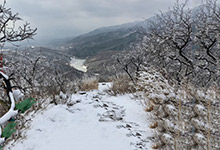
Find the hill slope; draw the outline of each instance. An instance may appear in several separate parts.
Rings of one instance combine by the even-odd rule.
[[[100,28],[86,34],[76,37],[71,40],[67,41],[61,48],[62,49],[68,52],[68,53],[77,57],[86,58],[86,57],[95,56],[97,53],[107,51],[114,51],[131,50],[131,47],[135,46],[137,43],[141,42],[145,34],[146,29],[148,26],[148,22],[150,19],[142,21],[124,24],[122,25],[113,26]]]
[[[87,57],[94,56],[98,53],[101,52],[110,51],[114,51],[131,50],[131,48],[143,40],[143,38],[146,34],[146,33],[149,28],[151,20],[152,21],[156,21],[157,16],[154,16],[150,18],[142,21],[138,21],[130,23],[128,23],[120,25],[105,27],[99,28],[93,31],[83,35],[81,35],[72,39],[67,40],[61,47],[64,50],[68,52],[68,53],[77,57],[85,58]],[[205,7],[202,5],[200,6],[195,8],[191,10],[193,17],[196,12],[200,10],[200,7]],[[170,12],[171,11],[164,13],[165,14],[169,14]]]
[[[83,35],[75,38],[68,44],[63,47],[69,53],[72,55],[83,58],[96,55],[98,52],[109,51],[109,50],[113,51],[130,50],[132,46],[133,46],[142,40],[143,36],[142,31],[143,29],[139,27],[140,28],[135,27],[137,28],[124,29],[120,29],[113,31],[100,33],[98,34],[93,34]]]

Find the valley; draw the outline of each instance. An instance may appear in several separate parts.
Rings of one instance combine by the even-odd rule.
[[[0,5],[0,39],[2,67],[0,73],[0,87],[2,91],[0,95],[0,150],[74,150],[149,150],[153,149],[168,150],[220,150],[220,126],[219,121],[220,107],[220,6],[216,0],[208,0],[196,5],[188,6],[189,2],[176,1],[171,8],[152,16],[149,4],[154,2],[154,6],[165,5],[169,1],[148,1],[146,6],[144,1],[102,1],[74,1],[66,0],[65,3],[56,0],[38,1],[29,0],[27,8],[34,4],[33,14],[23,17],[34,20],[36,10],[43,10],[38,22],[41,39],[41,43],[37,42],[17,45],[21,41],[33,39],[37,34],[38,28],[31,28],[27,22],[17,28],[14,23],[21,20],[18,13],[13,15],[10,8],[6,9],[6,1]],[[134,6],[142,9],[150,14],[147,18],[139,17],[133,10]],[[131,8],[127,10],[126,3],[130,4]],[[125,13],[133,17],[126,17]],[[53,12],[47,17],[49,11]]]

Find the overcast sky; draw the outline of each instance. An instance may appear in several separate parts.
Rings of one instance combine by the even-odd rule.
[[[116,25],[124,23],[143,20],[144,18],[148,18],[159,12],[159,10],[166,11],[174,4],[175,0],[7,0],[7,6],[12,8],[12,10],[15,14],[17,11],[25,21],[30,22],[32,26],[38,28],[38,33],[36,39],[52,38],[53,39],[76,36],[80,34],[85,33],[100,27],[107,26]],[[190,0],[189,5],[191,7],[198,6],[200,0]]]

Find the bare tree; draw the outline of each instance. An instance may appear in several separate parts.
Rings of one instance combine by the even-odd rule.
[[[26,39],[32,39],[35,34],[36,34],[37,28],[33,29],[31,28],[29,23],[26,23],[22,25],[24,26],[19,26],[18,27],[17,22],[23,20],[19,17],[18,13],[14,14],[12,13],[11,8],[7,8],[6,5],[6,0],[4,0],[3,4],[0,4],[0,43],[2,46],[6,43],[4,42],[9,42],[13,44],[13,43],[18,41],[22,41]]]
[[[143,64],[144,64],[145,60],[146,53],[147,52],[143,51],[142,46],[138,45],[140,46],[137,46],[132,50],[128,52],[123,52],[116,56],[114,56],[117,61],[118,64],[117,67],[118,68],[122,69],[129,77],[134,84],[136,84],[136,73],[140,71]]]
[[[34,35],[35,35],[37,30],[36,28],[34,29],[31,28],[29,23],[25,23],[21,26],[17,25],[18,22],[22,20],[19,16],[18,13],[14,14],[12,13],[11,9],[6,7],[6,0],[3,0],[5,1],[1,4],[0,5],[0,46],[2,49],[6,42],[13,43],[18,41],[22,41],[26,39],[32,39]],[[5,123],[13,115],[10,115],[11,111],[14,111],[15,104],[14,99],[12,94],[12,90],[14,87],[11,83],[11,82],[13,79],[11,74],[9,77],[2,72],[0,72],[0,78],[4,79],[3,80],[3,85],[0,87],[4,87],[2,88],[6,89],[6,95],[9,99],[11,104],[11,107],[9,111],[4,115],[0,118],[1,122],[1,125]]]
[[[165,67],[169,72],[173,74],[180,83],[182,76],[187,76],[192,74],[193,64],[193,60],[190,54],[190,50],[192,45],[193,29],[193,24],[194,20],[193,20],[191,11],[186,8],[187,1],[181,5],[177,1],[172,10],[166,13],[162,13],[156,16],[156,20],[151,22],[150,31],[148,35],[149,39],[156,41],[156,42],[151,43],[155,46],[150,48],[156,48],[156,52],[154,57],[159,57],[161,60],[159,63],[164,65],[161,61],[166,63]]]
[[[218,89],[220,85],[218,80],[219,76],[219,65],[220,56],[219,49],[220,47],[219,26],[220,7],[217,5],[216,0],[207,0],[206,4],[194,10],[190,14],[189,10],[185,9],[186,3],[182,4],[177,3],[171,11],[167,13],[158,15],[151,25],[152,25],[146,41],[148,52],[149,50],[150,60],[145,60],[155,66],[164,67],[170,78],[176,77],[175,78],[179,84],[178,86],[174,88],[177,92],[174,99],[176,100],[172,102],[173,98],[162,98],[162,101],[154,102],[153,106],[148,109],[153,114],[158,117],[158,120],[154,119],[157,123],[152,124],[151,128],[157,128],[157,132],[155,149],[205,149],[209,150],[214,149],[219,149],[219,123],[216,119],[220,112],[212,113],[219,109]],[[170,116],[167,114],[162,112],[168,109],[159,103],[168,103],[173,105],[172,109],[178,110],[179,117]],[[141,74],[143,75],[139,82],[145,86],[143,82],[147,82],[152,75],[151,71],[147,76],[147,71]],[[186,85],[185,89],[184,88],[184,84],[181,84],[184,78],[191,82]],[[153,91],[153,96],[152,100],[157,100],[161,98],[156,98],[156,91]],[[179,122],[184,122],[184,127],[179,130],[176,130],[181,123]],[[196,107],[202,108],[204,112],[203,113],[197,112]],[[170,118],[167,121],[169,122],[167,127],[162,127],[167,124],[163,122],[166,118]],[[154,85],[146,89],[151,89],[158,86],[158,82]],[[181,94],[180,90],[185,90],[186,93]],[[183,98],[176,98],[179,93]],[[218,88],[214,87],[216,82],[218,84]],[[168,92],[164,95],[168,95],[173,92]],[[159,93],[164,90],[159,89]],[[210,128],[205,129],[205,125]],[[168,88],[168,84],[164,87]],[[176,114],[172,112],[171,115]],[[156,59],[156,61],[151,60]]]
[[[219,50],[220,46],[219,40],[220,32],[220,18],[219,20],[220,12],[220,7],[216,4],[216,0],[207,0],[206,5],[203,5],[193,11],[186,8],[187,0],[185,3],[181,4],[177,2],[172,9],[168,12],[159,14],[151,21],[149,31],[146,35],[145,43],[142,50],[147,52],[147,59],[144,60],[146,64],[150,64],[159,69],[163,68],[165,72],[175,79],[179,84],[184,81],[192,82],[196,85],[201,86],[208,86],[215,82],[219,84],[220,78],[219,80],[220,66],[219,62],[220,56]]]

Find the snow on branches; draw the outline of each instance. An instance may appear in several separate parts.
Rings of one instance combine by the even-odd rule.
[[[28,23],[23,24],[22,26],[18,26],[17,23],[23,19],[18,16],[18,13],[13,14],[11,10],[11,8],[7,8],[6,5],[6,1],[4,0],[5,1],[1,4],[0,5],[0,43],[4,45],[5,41],[6,42],[12,43],[18,41],[22,41],[29,38],[29,39],[34,37],[33,36],[36,34],[37,29],[31,29],[30,24]]]
[[[220,127],[219,119],[220,111],[220,89],[213,87],[208,89],[202,88],[199,89],[191,85],[179,86],[178,88],[174,86],[169,84],[167,80],[159,73],[155,70],[151,68],[145,68],[145,70],[139,72],[137,83],[138,87],[144,91],[147,100],[146,107],[146,111],[150,113],[152,118],[152,122],[150,126],[155,132],[155,143],[154,148],[158,148],[162,150],[174,150],[199,149],[204,150],[219,149],[220,147],[219,143],[220,143],[219,135]]]

